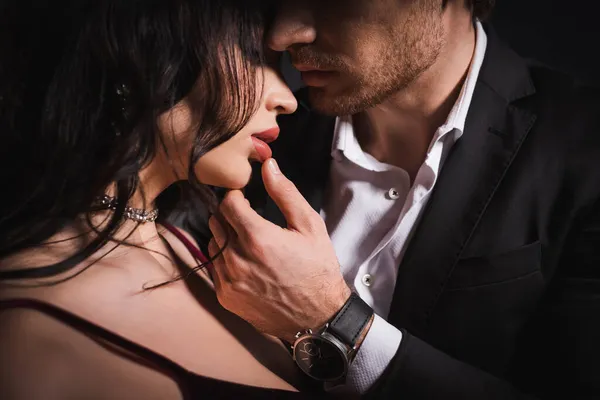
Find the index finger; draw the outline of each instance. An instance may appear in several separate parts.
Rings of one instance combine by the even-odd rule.
[[[315,231],[323,222],[321,218],[291,180],[282,173],[274,159],[271,159],[263,164],[262,169],[263,184],[269,196],[275,203],[283,215],[287,223],[288,229],[300,231]]]
[[[257,229],[266,222],[250,205],[240,190],[231,190],[226,194],[219,207],[220,212],[234,230],[238,236],[246,236],[251,232]]]

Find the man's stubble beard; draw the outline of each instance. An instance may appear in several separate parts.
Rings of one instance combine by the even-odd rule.
[[[381,56],[373,60],[367,65],[358,65],[362,67],[369,66],[366,71],[349,72],[346,76],[352,79],[347,88],[337,93],[327,93],[327,88],[309,88],[309,96],[312,108],[325,115],[337,116],[357,114],[382,103],[392,96],[408,87],[436,62],[445,44],[444,30],[440,16],[431,11],[425,10],[426,14],[413,14],[407,20],[403,31],[390,36],[395,46],[385,43],[381,43]]]

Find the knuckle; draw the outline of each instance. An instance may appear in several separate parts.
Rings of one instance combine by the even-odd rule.
[[[323,220],[320,215],[312,211],[312,210],[304,215],[304,219],[305,225],[309,232],[313,234],[319,234],[326,230],[326,226]]]
[[[285,192],[294,192],[298,191],[298,190],[296,186],[291,180],[287,179],[282,183],[282,187]]]
[[[317,231],[318,232],[322,232],[326,234],[327,234],[327,228],[325,222],[321,216],[319,214],[313,213],[312,221],[314,226]]]
[[[270,253],[269,252],[269,246],[262,245],[260,246],[253,246],[249,248],[249,255],[256,261],[260,263],[266,258],[266,254]]]
[[[271,249],[275,247],[269,237],[265,235],[255,234],[250,234],[247,239],[247,251],[255,258],[261,259],[263,255]]]
[[[255,229],[249,232],[245,235],[245,239],[247,243],[248,246],[252,248],[256,247],[260,247],[265,244],[264,243],[268,241],[269,239],[260,233],[260,231]]]

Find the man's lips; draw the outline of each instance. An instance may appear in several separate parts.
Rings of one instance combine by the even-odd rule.
[[[280,130],[277,126],[268,130],[255,134],[251,136],[256,153],[260,162],[263,162],[272,157],[272,151],[268,144],[276,140],[279,135]]]
[[[312,87],[323,87],[330,83],[332,79],[339,75],[335,72],[331,71],[318,71],[307,71],[301,73],[301,77],[303,81],[307,86]]]
[[[329,83],[331,79],[338,75],[336,71],[320,69],[304,65],[293,65],[297,70],[301,72],[302,79],[307,86],[317,87],[321,87],[325,86]]]

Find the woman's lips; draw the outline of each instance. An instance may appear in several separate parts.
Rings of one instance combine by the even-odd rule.
[[[279,135],[279,131],[280,131],[278,127],[275,127],[268,130],[252,135],[251,138],[254,146],[258,161],[263,162],[272,157],[272,151],[268,144],[276,140]]]

